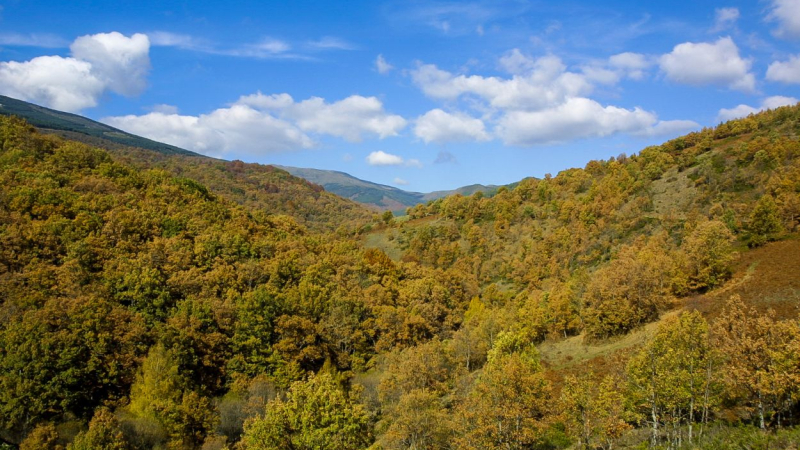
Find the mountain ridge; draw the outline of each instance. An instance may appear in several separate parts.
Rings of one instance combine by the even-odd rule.
[[[382,210],[403,211],[407,208],[456,194],[469,195],[479,191],[489,195],[501,186],[474,184],[451,190],[442,190],[425,193],[404,190],[394,187],[361,179],[340,171],[305,168],[277,165],[275,166],[301,178],[324,187],[327,191],[363,204],[373,205]]]
[[[13,115],[21,117],[45,133],[56,134],[68,139],[79,140],[90,145],[118,152],[128,147],[141,148],[165,155],[176,155],[223,161],[175,146],[132,134],[76,114],[64,112],[5,96],[0,95],[0,115]],[[489,194],[499,186],[474,184],[451,190],[444,190],[425,193],[409,191],[390,186],[363,180],[341,171],[294,167],[269,164],[260,164],[266,166],[273,166],[312,183],[319,185],[331,193],[381,211],[388,210],[402,213],[407,208],[458,193],[468,195],[480,191]]]

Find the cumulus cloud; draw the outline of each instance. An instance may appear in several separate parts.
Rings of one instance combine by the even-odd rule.
[[[506,144],[517,146],[528,146],[557,143],[572,139],[607,136],[619,132],[633,132],[648,128],[657,122],[655,115],[637,108],[630,110],[613,106],[604,107],[595,101],[587,98],[572,98],[557,106],[543,111],[511,111],[499,120],[497,132]]]
[[[91,64],[93,72],[113,91],[126,96],[139,95],[146,87],[146,77],[150,69],[149,50],[150,45],[148,36],[141,34],[135,34],[131,37],[127,37],[117,32],[78,37],[70,47],[73,57]]]
[[[718,116],[718,121],[723,122],[739,118],[745,117],[751,114],[757,113],[764,110],[777,108],[782,106],[793,105],[797,103],[798,99],[792,97],[778,96],[772,96],[763,100],[760,107],[753,107],[748,105],[742,104],[730,109],[720,109]]]
[[[646,70],[652,65],[652,62],[644,55],[638,53],[628,52],[618,54],[614,55],[609,58],[609,66],[621,72],[623,75],[635,80],[639,80],[643,78]]]
[[[375,64],[377,71],[381,74],[386,74],[390,72],[394,67],[386,61],[382,54],[379,54],[376,59]]]
[[[486,141],[491,139],[490,135],[486,132],[484,124],[482,120],[474,118],[462,113],[449,113],[439,109],[435,109],[428,112],[416,120],[414,134],[426,143],[434,142],[441,144],[449,142],[482,141]]]
[[[177,106],[165,104],[157,104],[152,107],[150,111],[170,115],[179,113]]]
[[[795,55],[790,57],[788,61],[777,61],[770,64],[766,74],[766,78],[771,81],[786,83],[800,84],[800,55]]]
[[[392,154],[381,151],[372,151],[366,158],[367,164],[374,166],[396,166],[403,165],[405,162],[403,158],[397,155]]]
[[[767,18],[778,23],[778,27],[775,31],[775,35],[784,38],[800,38],[800,1],[796,0],[771,0],[771,10]]]
[[[659,60],[661,68],[669,79],[679,83],[699,86],[704,85],[721,85],[736,90],[751,92],[755,90],[755,76],[750,72],[751,60],[743,59],[739,54],[739,49],[730,37],[723,37],[712,43],[695,43],[687,42],[675,46],[672,52],[664,55]]]
[[[147,74],[150,68],[149,53],[149,41],[146,35],[136,34],[130,37],[114,32],[83,36],[76,39],[71,46],[72,57],[43,56],[22,62],[0,62],[0,93],[65,111],[76,112],[86,108],[96,106],[101,95],[108,90],[127,96],[137,95],[145,89]]]
[[[266,95],[259,93],[241,97],[237,103],[251,106],[260,109],[278,113],[283,117],[294,121],[301,130],[340,137],[352,142],[360,142],[365,135],[375,135],[380,138],[395,136],[407,125],[406,120],[400,116],[385,113],[381,102],[375,97],[366,97],[354,95],[333,103],[327,103],[323,98],[315,97],[296,103],[289,94]]]
[[[90,63],[72,58],[66,58],[55,56],[41,56],[25,62],[0,62],[0,93],[5,95],[62,110],[73,112],[97,105],[97,101],[105,88],[105,84],[92,73],[92,67]]]
[[[446,100],[453,100],[463,95],[475,96],[486,101],[492,108],[537,110],[553,104],[561,103],[568,98],[589,93],[593,87],[582,75],[567,71],[560,58],[551,55],[535,59],[524,65],[521,61],[506,64],[514,70],[524,70],[527,66],[527,72],[513,75],[510,79],[495,77],[485,77],[478,75],[455,75],[431,65],[421,65],[411,73],[412,79],[428,97]]]
[[[740,13],[737,7],[726,7],[724,8],[717,8],[715,11],[715,19],[714,26],[709,31],[713,33],[719,32],[731,28],[739,20]]]
[[[401,166],[422,168],[423,164],[417,159],[409,159],[407,160],[400,156],[381,151],[372,151],[365,159],[368,164],[372,166]]]
[[[212,156],[222,156],[229,152],[236,151],[259,154],[314,147],[314,140],[290,123],[259,111],[245,105],[234,105],[229,108],[220,108],[209,114],[190,116],[154,112],[141,116],[130,115],[126,116],[104,118],[102,122],[129,132]]]
[[[258,93],[242,97],[230,106],[197,116],[184,116],[172,111],[156,111],[140,116],[105,117],[104,122],[129,132],[206,154],[218,156],[234,151],[258,154],[314,147],[316,143],[312,134],[334,136],[357,142],[365,136],[375,136],[382,138],[397,135],[407,122],[401,116],[386,114],[380,101],[373,97],[352,96],[330,104],[317,96],[297,103],[288,93],[267,95]]]
[[[361,141],[363,134],[374,134],[381,138],[398,135],[399,131],[406,126],[406,120],[400,116],[385,113],[381,102],[375,97],[366,97],[354,95],[330,104],[318,97],[314,97],[295,104],[287,108],[285,114],[296,122],[300,128],[309,131],[341,137],[352,142]]]
[[[463,114],[450,114],[436,108],[417,120],[415,134],[426,142],[473,141],[487,140],[494,136],[502,140],[505,144],[524,147],[569,141],[575,139],[606,136],[617,133],[644,134],[667,134],[679,126],[688,127],[688,122],[659,122],[655,114],[638,108],[628,109],[610,105],[603,105],[588,97],[597,84],[614,84],[623,78],[640,79],[653,63],[647,56],[635,53],[622,53],[583,67],[581,73],[569,71],[561,59],[554,55],[532,58],[515,49],[505,54],[499,61],[500,66],[510,77],[471,75],[457,75],[428,64],[420,64],[411,73],[412,79],[428,97],[451,102],[463,100],[465,105],[481,113],[482,120]],[[493,127],[493,132],[486,131],[485,122]]]
[[[404,186],[409,185],[409,183],[408,181],[398,177],[396,178],[394,178],[393,182],[395,185],[399,185]]]

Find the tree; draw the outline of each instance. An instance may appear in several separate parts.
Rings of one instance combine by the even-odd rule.
[[[63,447],[58,443],[59,437],[55,426],[51,423],[45,423],[39,425],[32,430],[24,440],[20,443],[19,450],[63,450]]]
[[[770,195],[764,195],[759,200],[751,213],[747,227],[749,233],[748,240],[748,244],[752,247],[760,246],[773,239],[775,234],[780,232],[783,228],[778,208],[772,196]]]
[[[284,400],[276,399],[268,403],[265,416],[246,421],[243,441],[245,450],[277,450],[281,449],[314,450],[353,450],[366,448],[371,442],[369,422],[363,407],[357,400],[358,392],[352,389],[347,392],[333,374],[322,372],[306,380],[293,383]]]
[[[679,276],[677,265],[663,238],[653,238],[645,245],[641,242],[622,248],[616,258],[595,273],[587,288],[585,299],[587,305],[585,313],[585,328],[588,338],[604,338],[625,333],[658,317],[659,312],[671,303],[673,288]]]
[[[714,401],[715,385],[714,381],[716,357],[711,345],[708,325],[698,311],[681,314],[678,319],[668,321],[659,328],[655,336],[628,362],[628,373],[631,399],[652,428],[652,440],[655,445],[664,430],[672,444],[680,444],[683,437],[683,424],[688,425],[688,441],[694,439],[693,428],[695,422],[708,419],[708,412]]]
[[[75,439],[67,448],[67,450],[127,450],[130,448],[120,428],[116,418],[107,408],[99,408],[89,424],[88,430],[80,432]]]
[[[574,375],[567,376],[560,397],[560,404],[564,414],[564,419],[568,434],[578,440],[578,447],[589,450],[595,442],[606,449],[610,450],[617,439],[631,427],[626,421],[628,416],[624,394],[617,389],[622,384],[618,377],[606,375],[598,385],[593,373],[590,372],[579,377]]]
[[[550,389],[549,384],[543,375],[536,348],[524,332],[505,332],[498,337],[488,357],[487,363],[472,389],[457,411],[458,437],[453,441],[456,449],[527,449],[542,441]]]
[[[765,429],[770,415],[780,425],[783,413],[791,406],[798,393],[798,381],[800,381],[800,353],[797,349],[800,344],[800,329],[797,321],[776,321],[772,310],[765,315],[759,315],[755,309],[746,307],[739,296],[731,296],[722,314],[714,324],[715,343],[725,357],[723,375],[729,397],[743,401],[755,411],[759,428]]]
[[[682,247],[686,254],[688,266],[687,271],[689,278],[689,287],[698,290],[714,288],[730,277],[732,272],[732,264],[736,256],[732,247],[734,236],[724,222],[716,220],[710,220],[697,225],[686,239]]]
[[[400,396],[398,403],[388,414],[389,425],[381,438],[382,448],[391,449],[419,449],[442,450],[447,449],[452,438],[452,424],[449,411],[443,406],[443,399],[434,393],[426,389],[415,389]]]

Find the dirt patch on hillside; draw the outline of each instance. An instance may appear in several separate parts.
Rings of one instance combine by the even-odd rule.
[[[686,301],[686,308],[699,310],[709,319],[715,318],[721,311],[726,301],[732,295],[739,295],[746,304],[754,306],[761,314],[772,308],[780,319],[798,318],[800,311],[800,240],[795,239],[770,243],[760,248],[745,252],[741,255],[732,279],[721,288],[704,295],[692,297]]]

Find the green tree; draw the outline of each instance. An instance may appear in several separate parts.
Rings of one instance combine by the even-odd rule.
[[[499,335],[489,355],[487,363],[467,397],[459,407],[456,414],[457,438],[453,441],[456,449],[526,449],[542,442],[550,388],[543,375],[536,348],[524,332],[506,332]]]
[[[99,408],[89,424],[88,430],[83,431],[76,436],[74,440],[67,448],[67,450],[128,450],[130,447],[127,442],[116,418],[107,408]]]
[[[593,445],[599,445],[606,449],[610,450],[616,440],[631,427],[626,421],[628,413],[623,392],[618,391],[622,381],[612,375],[605,376],[600,383],[596,382],[594,373],[590,372],[580,376],[571,375],[567,377],[561,391],[560,404],[563,411],[565,424],[569,435],[577,439],[579,447],[583,449],[594,448]]]
[[[665,431],[668,440],[675,445],[683,439],[683,425],[687,425],[689,442],[694,438],[693,425],[699,421],[705,422],[715,401],[715,373],[716,356],[711,346],[708,324],[698,311],[681,314],[679,318],[667,322],[660,327],[655,336],[628,362],[628,374],[630,394],[642,417],[651,426],[653,443],[657,442]]]
[[[687,273],[689,277],[689,287],[698,290],[714,288],[729,278],[732,273],[732,264],[736,257],[732,245],[734,236],[724,222],[716,220],[699,223],[686,239],[682,246],[687,258]]]
[[[306,380],[293,383],[284,400],[276,399],[268,403],[265,416],[246,421],[242,442],[246,450],[276,450],[280,449],[315,450],[353,450],[366,448],[371,442],[369,421],[363,406],[358,401],[358,392],[352,389],[348,393],[333,374],[322,372]]]
[[[760,246],[773,239],[776,234],[782,231],[783,228],[778,207],[771,195],[764,195],[759,200],[750,215],[747,230],[749,234],[748,239],[748,243],[751,247]]]
[[[19,450],[63,450],[63,446],[59,444],[59,437],[55,426],[51,423],[45,423],[36,426],[20,444]]]

